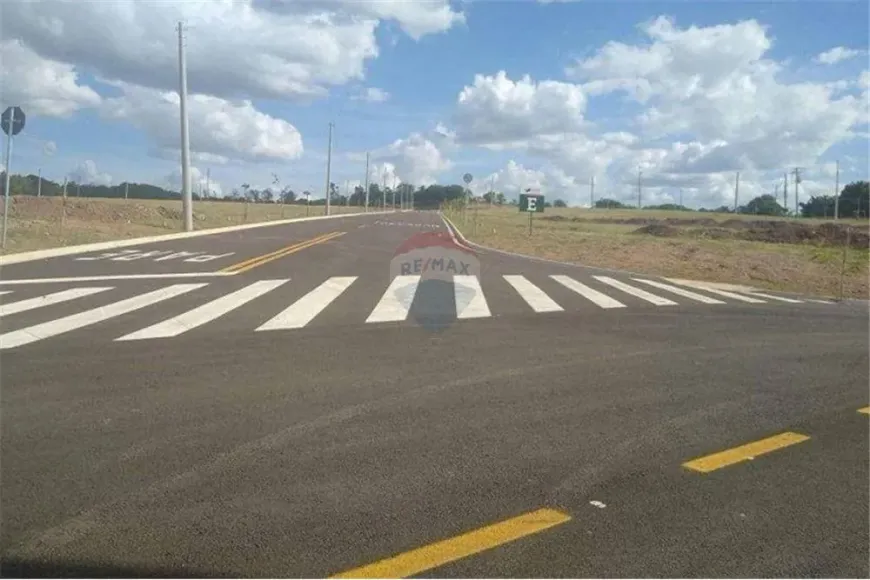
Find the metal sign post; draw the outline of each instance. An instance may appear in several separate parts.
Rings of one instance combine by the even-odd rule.
[[[538,193],[530,193],[532,189],[527,189],[525,193],[519,195],[519,212],[527,212],[529,216],[529,236],[532,236],[533,226],[533,214],[543,212],[545,204],[545,200],[544,196]]]
[[[2,249],[6,249],[7,224],[10,202],[11,164],[11,154],[13,143],[13,136],[17,135],[24,127],[26,119],[25,115],[21,108],[16,106],[11,106],[6,108],[0,117],[0,126],[7,136],[5,160],[4,212],[2,226]]]

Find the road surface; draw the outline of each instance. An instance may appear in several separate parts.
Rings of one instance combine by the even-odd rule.
[[[5,266],[0,283],[0,356],[2,360],[2,532],[3,575],[326,577],[334,575],[402,577],[868,576],[868,312],[866,304],[814,302],[777,294],[720,293],[679,286],[657,278],[542,262],[491,252],[478,252],[479,271],[451,284],[397,286],[389,264],[404,241],[418,232],[449,234],[436,212],[410,212],[289,224]]]

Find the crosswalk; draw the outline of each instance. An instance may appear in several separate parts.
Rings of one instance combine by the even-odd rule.
[[[214,298],[210,296],[184,312],[166,317],[162,306],[184,295],[192,296],[215,282],[176,283],[116,300],[108,298],[120,289],[106,285],[77,287],[16,299],[19,290],[2,290],[0,350],[7,350],[66,334],[146,309],[154,316],[148,324],[111,338],[118,343],[174,338],[246,307],[254,307],[257,300],[269,295],[278,299],[256,308],[251,330],[255,332],[291,331],[309,326],[361,280],[359,276],[333,276],[317,284],[299,288],[290,278],[258,280]],[[641,277],[620,280],[610,276],[592,275],[582,282],[575,277],[559,274],[531,278],[520,274],[487,277],[485,285],[478,276],[456,275],[451,283],[437,281],[437,287],[415,275],[396,276],[380,291],[359,293],[351,304],[360,311],[359,317],[347,316],[364,324],[407,322],[412,313],[422,311],[442,317],[463,320],[487,318],[496,315],[488,297],[511,294],[520,298],[525,312],[544,314],[589,308],[603,310],[650,307],[671,308],[688,303],[717,306],[733,303],[749,304],[821,302],[817,300],[791,298],[760,292],[750,293],[692,286],[691,290],[678,285]],[[73,312],[33,323],[19,322],[21,315],[51,307]],[[105,298],[98,306],[75,309],[75,303]]]

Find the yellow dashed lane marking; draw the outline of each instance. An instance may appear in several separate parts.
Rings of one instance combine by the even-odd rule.
[[[544,508],[474,530],[455,537],[437,542],[367,565],[352,569],[332,577],[334,578],[405,578],[533,534],[564,523],[570,520],[570,516],[554,509]]]
[[[694,459],[683,464],[683,466],[691,470],[703,473],[707,473],[745,461],[751,460],[758,456],[766,454],[808,440],[808,436],[791,432],[786,432],[774,436]]]

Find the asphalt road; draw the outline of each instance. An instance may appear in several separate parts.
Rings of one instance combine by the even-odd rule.
[[[136,252],[86,254],[11,265],[1,272],[0,510],[3,575],[324,577],[336,574],[368,575],[377,561],[381,576],[464,577],[750,577],[787,576],[868,577],[868,566],[868,433],[868,321],[866,303],[783,302],[774,295],[737,298],[690,288],[694,298],[663,287],[657,278],[560,265],[487,252],[475,255],[480,269],[462,283],[419,283],[415,292],[395,286],[389,263],[405,240],[418,232],[447,233],[437,213],[411,212],[292,224],[135,247]],[[706,460],[707,473],[684,464],[729,449]],[[790,445],[769,438],[785,433]]]

